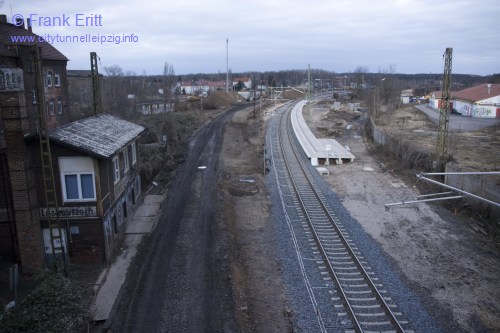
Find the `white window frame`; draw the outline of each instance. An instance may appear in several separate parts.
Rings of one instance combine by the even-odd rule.
[[[129,169],[129,161],[128,152],[128,148],[127,146],[123,152],[124,162],[124,173],[126,173]]]
[[[134,142],[131,144],[132,150],[132,165],[136,164],[137,160],[137,153],[136,146],[136,142]]]
[[[60,96],[57,101],[57,114],[59,114],[59,115],[63,113],[63,110],[62,99]]]
[[[49,106],[49,114],[50,116],[54,116],[55,114],[55,104],[53,98],[51,101],[50,99]]]
[[[112,159],[113,168],[114,184],[118,183],[120,179],[120,173],[119,158],[120,157],[116,156]]]
[[[95,174],[94,170],[76,171],[69,171],[65,172],[62,168],[60,170],[61,184],[63,196],[63,202],[89,202],[96,201],[96,191],[95,178]],[[80,198],[74,199],[70,199],[67,197],[66,180],[66,176],[71,176],[76,174],[77,178],[78,196]],[[81,175],[91,175],[92,177],[93,194],[94,194],[92,198],[83,198],[81,182]],[[65,159],[64,157],[59,159]],[[71,159],[70,157],[66,159]]]
[[[61,83],[60,85],[60,76],[59,74],[55,74],[54,77],[54,86],[56,87],[60,87]]]
[[[52,77],[53,73],[52,71],[48,71],[46,77],[46,83],[48,87],[52,87],[53,83],[53,79]]]

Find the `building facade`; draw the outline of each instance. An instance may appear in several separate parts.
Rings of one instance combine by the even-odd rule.
[[[81,115],[71,115],[68,96],[67,58],[50,44],[37,42],[37,35],[22,25],[18,26],[8,23],[5,15],[0,15],[0,255],[20,264],[23,272],[30,273],[44,270],[52,253],[48,216],[59,216],[64,244],[70,260],[86,262],[105,261],[110,259],[117,240],[124,231],[127,223],[141,199],[141,183],[139,175],[138,140],[145,128],[109,115],[99,115],[80,119]],[[39,109],[44,113],[49,131],[54,179],[59,207],[57,213],[46,205],[41,162],[40,144],[38,139],[39,119]],[[37,93],[34,53],[38,47],[40,53],[43,87],[43,99]],[[11,36],[23,36],[28,38],[14,44]],[[43,107],[38,104],[40,100],[45,100]],[[29,43],[29,37],[36,42]]]
[[[481,84],[476,86],[458,91],[454,91],[450,93],[451,97],[451,108],[457,113],[466,116],[481,118],[500,118],[500,84]],[[431,94],[429,105],[435,109],[441,109],[441,91],[436,91]]]
[[[455,111],[465,116],[484,118],[500,118],[500,84],[483,84],[456,92],[454,92],[453,97],[454,107]]]
[[[139,173],[138,138],[146,131],[143,127],[110,115],[102,114],[79,120],[57,128],[50,132],[50,138],[55,182],[59,205],[58,217],[66,234],[66,245],[70,258],[84,262],[101,262],[110,260],[117,240],[124,231],[128,222],[141,201],[141,183]],[[45,256],[52,255],[48,226],[48,215],[55,217],[56,211],[48,211],[44,202],[43,188],[38,187],[38,195],[40,199],[39,213],[44,239]],[[40,160],[35,161],[36,178],[42,178]],[[38,143],[34,142],[33,150],[37,151]]]

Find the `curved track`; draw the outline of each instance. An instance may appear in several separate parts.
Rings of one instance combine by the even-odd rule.
[[[290,111],[294,105],[288,105],[280,115],[279,123],[275,128],[276,133],[273,137],[273,145],[272,154],[280,154],[284,167],[279,182],[287,181],[279,186],[288,186],[299,217],[300,222],[310,237],[310,245],[313,249],[314,259],[317,263],[322,262],[323,274],[327,274],[333,283],[337,296],[329,298],[333,303],[338,317],[343,317],[343,330],[347,332],[409,332],[408,325],[401,313],[397,312],[397,307],[382,286],[351,239],[341,220],[329,206],[311,174],[311,170],[305,163],[296,145],[290,124]],[[306,284],[308,292],[318,317],[319,327],[324,332],[328,331],[323,319],[327,314],[323,314],[310,284],[306,279]]]

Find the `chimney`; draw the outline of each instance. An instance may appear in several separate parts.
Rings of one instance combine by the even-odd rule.
[[[31,21],[28,17],[27,20],[27,30],[30,32],[32,32],[32,28]]]
[[[0,17],[0,24],[6,24],[7,22],[7,16],[5,14],[1,14]]]
[[[491,84],[487,84],[488,92],[488,96],[490,94],[491,90]]]
[[[16,26],[22,29],[24,29],[24,22],[23,18],[17,17],[16,20]]]

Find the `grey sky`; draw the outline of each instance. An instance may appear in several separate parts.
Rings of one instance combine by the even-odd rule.
[[[46,16],[69,16],[70,27],[46,27],[34,25],[33,30],[38,34],[121,36],[133,34],[139,38],[136,43],[57,43],[53,44],[70,59],[68,69],[89,69],[89,51],[98,52],[102,66],[117,64],[123,68],[138,73],[161,74],[165,61],[173,65],[176,74],[226,72],[226,38],[229,38],[229,67],[233,72],[305,69],[309,63],[312,67],[338,72],[354,71],[358,66],[367,67],[371,72],[386,71],[392,67],[398,73],[441,73],[443,65],[442,56],[446,47],[453,47],[453,72],[484,75],[500,73],[500,0],[442,0],[438,1],[420,0],[319,0],[313,1],[291,0],[251,0],[247,1],[215,0],[208,1],[108,0],[65,1],[57,0],[6,0],[1,10],[11,20],[11,14]],[[75,16],[80,14],[102,14],[102,27],[74,27]]]

